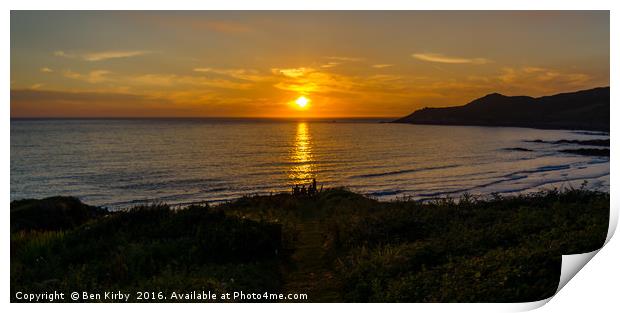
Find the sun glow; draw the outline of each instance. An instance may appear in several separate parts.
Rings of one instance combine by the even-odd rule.
[[[295,104],[301,109],[303,109],[307,107],[310,102],[310,99],[309,99],[304,96],[301,96],[295,100]]]

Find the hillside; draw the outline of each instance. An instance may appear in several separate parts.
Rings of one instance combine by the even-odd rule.
[[[536,98],[525,96],[507,96],[496,93],[490,94],[462,106],[441,108],[424,108],[393,122],[400,123],[452,125],[505,126],[556,129],[574,129],[608,131],[610,123],[610,87],[601,87],[593,89]]]

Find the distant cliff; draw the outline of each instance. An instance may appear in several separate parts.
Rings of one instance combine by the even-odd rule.
[[[610,119],[610,87],[601,87],[593,89],[536,98],[525,96],[507,96],[496,93],[490,94],[462,106],[441,108],[425,108],[417,111],[407,116],[394,121],[396,123],[451,125],[504,126],[556,129],[575,129],[609,131]]]

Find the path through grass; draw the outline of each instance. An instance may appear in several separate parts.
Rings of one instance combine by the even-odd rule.
[[[308,294],[308,302],[339,302],[341,299],[339,292],[339,285],[324,256],[325,250],[323,246],[326,229],[324,223],[322,223],[320,217],[311,214],[300,219],[297,226],[299,232],[299,236],[295,251],[291,258],[291,263],[284,272],[284,293],[304,293]]]

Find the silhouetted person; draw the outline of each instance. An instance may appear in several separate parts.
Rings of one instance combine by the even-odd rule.
[[[312,193],[313,195],[317,193],[317,183],[315,178],[313,178],[311,187],[312,189]]]
[[[301,193],[302,195],[306,195],[307,194],[306,187],[305,185],[302,185],[301,189]]]

